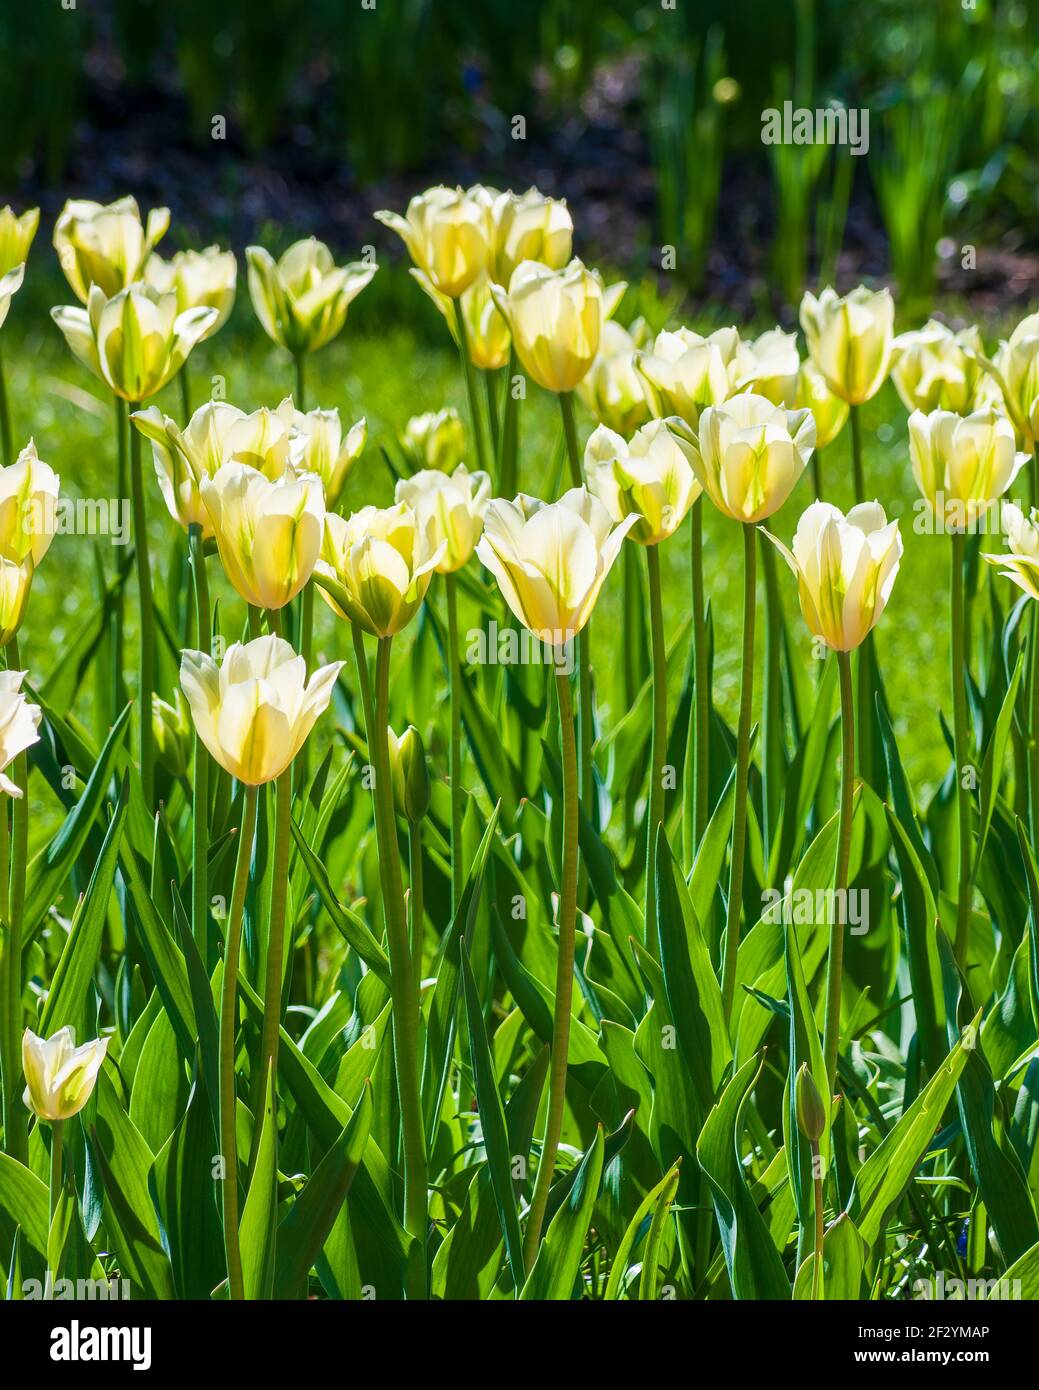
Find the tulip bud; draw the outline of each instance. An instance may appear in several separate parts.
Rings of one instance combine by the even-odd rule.
[[[35,208],[28,209],[18,217],[10,206],[5,206],[0,212],[0,278],[18,266],[24,266],[39,223],[40,209]]]
[[[63,271],[77,297],[86,304],[92,286],[97,286],[106,299],[114,296],[139,279],[145,262],[168,228],[170,217],[169,208],[156,208],[149,213],[146,227],[142,226],[138,205],[133,197],[125,197],[106,206],[87,200],[68,199],[54,227],[53,242]]]
[[[773,536],[769,536],[798,578],[800,603],[804,619],[812,633],[834,650],[848,652],[859,646],[881,617],[897,576],[903,548],[897,520],[888,523],[883,507],[878,502],[858,504],[846,516],[833,505],[817,500],[804,511],[795,533],[792,552]]]
[[[825,1106],[823,1100],[806,1063],[802,1063],[795,1077],[795,1100],[797,1125],[804,1138],[813,1143],[817,1143],[825,1131],[827,1119]]]
[[[815,440],[815,423],[809,411],[787,411],[752,393],[733,396],[721,406],[708,406],[702,413],[691,457],[694,470],[705,492],[723,513],[742,523],[755,523],[773,514],[786,500],[811,456]]]
[[[22,1041],[22,1062],[27,1084],[23,1097],[25,1105],[41,1119],[53,1124],[70,1119],[82,1109],[92,1094],[100,1068],[106,1056],[109,1039],[95,1039],[76,1048],[74,1029],[65,1026],[46,1041],[26,1028]]]
[[[6,775],[5,770],[18,755],[39,741],[38,727],[42,717],[41,706],[30,704],[20,688],[25,675],[24,671],[6,670],[0,672],[0,791],[16,799],[22,797],[22,790]]]
[[[657,420],[648,424],[634,434],[629,444],[619,435],[601,425],[594,431],[586,446],[585,469],[589,490],[600,499],[617,523],[632,515],[636,520],[630,532],[632,540],[645,545],[655,545],[673,534],[702,490],[691,465],[692,445],[669,429],[667,422]]]
[[[328,246],[311,237],[294,243],[276,263],[264,248],[251,246],[246,249],[249,291],[257,317],[269,337],[297,357],[315,351],[336,337],[345,323],[349,306],[376,273],[377,265],[355,262],[337,268]]]
[[[328,706],[342,662],[336,662],[316,670],[307,681],[306,665],[287,642],[274,635],[229,647],[220,665],[206,653],[186,649],[181,655],[180,680],[199,738],[222,768],[249,787],[271,782],[288,768],[309,735],[317,718]]]
[[[416,268],[421,271],[436,290],[451,299],[458,298],[477,278],[488,264],[490,226],[489,209],[459,188],[451,189],[438,185],[411,199],[404,218],[393,212],[377,211],[375,217],[401,237]]]
[[[999,567],[1002,576],[1008,578],[1032,599],[1039,599],[1039,511],[1033,508],[1028,518],[1014,503],[1004,503],[1001,510],[1003,527],[1006,533],[1007,554],[985,553],[982,557],[989,563]]]
[[[965,523],[1005,493],[1019,472],[1029,461],[1029,454],[1017,451],[1012,423],[992,406],[964,418],[947,411],[913,412],[908,419],[910,452],[914,476],[923,498],[933,505],[952,500],[963,505]]]
[[[451,573],[461,568],[469,559],[483,528],[483,518],[491,492],[491,482],[488,473],[478,471],[471,473],[461,464],[449,475],[436,470],[425,470],[397,482],[394,499],[414,507],[419,523],[435,546],[443,546],[443,554],[436,570],[441,573]]]
[[[0,555],[19,564],[30,556],[34,566],[39,565],[50,546],[54,532],[54,511],[59,495],[60,480],[48,464],[39,459],[34,443],[31,439],[13,464],[0,470]]]
[[[598,353],[603,324],[608,317],[602,282],[598,273],[587,269],[580,260],[575,259],[559,272],[533,261],[522,262],[512,274],[507,293],[499,284],[492,287],[494,299],[510,328],[516,352],[526,372],[541,386],[558,394],[573,390],[587,373]]]
[[[447,550],[443,542],[437,546],[411,506],[402,502],[387,508],[366,507],[346,518],[328,512],[316,575],[329,578],[335,587],[334,594],[318,583],[323,598],[338,616],[357,622],[367,633],[379,637],[391,636],[406,626],[421,605],[434,572]]]
[[[644,324],[634,325],[632,333],[611,319],[604,324],[598,354],[591,368],[577,388],[580,398],[598,422],[623,435],[628,435],[650,419],[652,411],[646,383],[636,368],[637,349],[642,339]]]
[[[394,801],[397,813],[413,824],[421,820],[427,813],[431,802],[431,788],[424,747],[417,729],[410,725],[398,739],[390,727],[387,732]]]
[[[891,355],[894,313],[893,301],[887,288],[875,293],[861,285],[846,296],[838,297],[832,288],[825,288],[819,298],[807,292],[801,302],[800,316],[810,355],[832,391],[850,404],[860,404],[872,398],[879,390],[887,375]]]
[[[465,434],[461,419],[454,407],[448,407],[436,412],[429,412],[409,418],[401,439],[401,446],[417,470],[428,469],[450,472],[463,460],[465,453]]]
[[[173,777],[184,776],[190,763],[191,749],[191,725],[181,691],[177,689],[174,693],[173,704],[168,703],[152,692],[152,720],[153,736],[158,760]]]
[[[203,335],[203,339],[211,338],[228,319],[235,300],[237,275],[237,263],[233,252],[224,252],[214,245],[200,251],[179,251],[168,262],[153,252],[145,265],[143,279],[160,294],[175,293],[178,313],[201,307],[211,307],[217,309],[217,317]]]

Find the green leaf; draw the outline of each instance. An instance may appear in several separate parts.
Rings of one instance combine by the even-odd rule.
[[[300,827],[293,819],[291,827],[295,843],[313,884],[333,924],[347,942],[388,987],[390,980],[390,973],[388,957],[362,918],[340,902],[333,889],[324,866],[311,849]]]
[[[643,1199],[627,1227],[615,1254],[603,1298],[607,1301],[621,1300],[625,1293],[632,1254],[648,1220],[652,1229],[658,1208],[666,1213],[676,1193],[680,1174],[680,1163],[676,1162]],[[652,1259],[654,1255],[647,1234],[645,1266],[646,1258]]]
[[[40,1255],[46,1256],[49,1225],[49,1195],[47,1186],[27,1167],[5,1153],[0,1152],[0,1210],[4,1211],[14,1225],[21,1227],[24,1237]]]
[[[599,1125],[592,1143],[582,1159],[566,1201],[551,1221],[528,1279],[524,1285],[520,1297],[523,1301],[568,1301],[574,1298],[584,1244],[592,1218],[603,1168],[604,1140],[603,1126]]]
[[[843,1211],[825,1232],[823,1242],[823,1298],[828,1301],[857,1301],[861,1296],[861,1283],[866,1252],[864,1243],[848,1213]],[[796,1277],[793,1296],[796,1301],[813,1299],[815,1263],[815,1254],[813,1250],[802,1263]]]
[[[274,1287],[277,1228],[277,1136],[273,1097],[273,1077],[268,1067],[260,1137],[255,1164],[241,1219],[240,1240],[244,1293],[247,1300],[270,1299]]]

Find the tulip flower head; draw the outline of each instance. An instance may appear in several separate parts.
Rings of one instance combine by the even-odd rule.
[[[1013,425],[992,406],[964,417],[940,409],[927,414],[915,410],[908,419],[910,451],[914,476],[922,496],[932,507],[947,510],[946,504],[953,503],[963,515],[960,520],[952,519],[950,529],[960,529],[970,524],[1007,490],[1022,467],[1029,462],[1029,454],[1017,451]]]
[[[526,372],[541,386],[557,394],[573,390],[587,374],[599,351],[603,325],[610,313],[600,276],[575,259],[559,271],[533,261],[523,261],[511,275],[507,293],[499,284],[491,292],[511,331],[516,351]]]
[[[53,241],[63,271],[76,296],[84,303],[88,303],[91,287],[96,285],[106,299],[115,296],[140,278],[146,261],[168,228],[170,217],[168,208],[152,209],[144,226],[135,198],[124,197],[108,205],[77,199],[67,201],[55,225]]]
[[[1002,507],[1002,521],[1006,536],[1007,553],[985,553],[983,557],[987,562],[998,567],[1000,574],[1014,583],[1029,597],[1039,600],[1039,512],[1034,507],[1028,516],[1014,503],[1005,503]]]
[[[39,565],[50,546],[54,533],[54,514],[59,495],[60,479],[48,464],[39,459],[34,442],[30,440],[13,464],[0,470],[0,555],[18,565],[30,558],[34,567]]]
[[[22,1063],[27,1085],[23,1096],[24,1104],[41,1119],[52,1124],[65,1121],[76,1115],[88,1101],[94,1089],[98,1074],[106,1056],[109,1038],[96,1039],[76,1047],[74,1030],[67,1025],[45,1041],[26,1028],[22,1040]]]
[[[367,633],[380,638],[394,635],[406,626],[421,605],[434,573],[446,554],[446,542],[435,543],[427,526],[409,504],[402,501],[384,509],[368,505],[345,519],[331,512],[326,516],[321,555],[316,571],[322,596],[337,615],[355,622]],[[333,591],[320,585],[322,575],[332,581]]]
[[[443,546],[442,556],[436,567],[438,573],[456,572],[468,561],[482,532],[484,515],[491,494],[491,482],[488,473],[480,471],[471,472],[461,463],[450,475],[437,470],[425,470],[397,482],[394,500],[410,505],[435,546]]]
[[[152,721],[153,737],[158,760],[171,776],[180,777],[186,773],[190,764],[192,727],[182,690],[176,689],[172,703],[162,700],[157,693],[152,692]]]
[[[499,285],[508,286],[514,271],[524,261],[538,262],[552,269],[562,269],[571,259],[573,222],[565,201],[545,197],[534,187],[520,195],[508,191],[494,195],[490,208],[491,232],[488,270],[492,280]]]
[[[23,621],[28,601],[34,570],[31,555],[20,563],[0,555],[0,647],[5,647],[17,633]]]
[[[30,248],[38,227],[40,212],[39,208],[32,208],[17,216],[9,205],[0,210],[0,278],[19,266],[23,266],[27,260]]]
[[[6,319],[13,296],[22,285],[24,277],[24,264],[19,264],[0,276],[0,327]]]
[[[860,286],[841,298],[828,286],[817,299],[810,291],[802,299],[800,317],[810,355],[831,390],[849,404],[858,405],[872,398],[880,389],[888,373],[893,339],[894,303],[887,288],[875,292]]]
[[[291,458],[296,469],[317,475],[321,480],[325,494],[326,507],[331,510],[337,506],[348,477],[367,443],[367,420],[363,417],[352,425],[344,440],[338,409],[325,410],[315,409],[305,413],[296,410],[292,415]]]
[[[764,333],[752,341],[741,341],[737,349],[734,367],[737,389],[748,389],[785,408],[795,408],[800,365],[796,336],[777,327]]]
[[[325,502],[320,478],[312,474],[298,473],[290,463],[273,482],[254,467],[235,462],[223,465],[212,478],[202,477],[200,484],[201,498],[208,511],[224,571],[239,595],[252,606],[279,610],[296,596],[310,579],[320,552],[325,515]]]
[[[1002,342],[993,362],[981,357],[981,364],[992,377],[1002,397],[1002,402],[1023,444],[1034,450],[1039,442],[1039,313],[1034,313],[1021,320],[1007,341]]]
[[[38,727],[42,717],[41,707],[30,703],[20,688],[25,675],[25,671],[5,670],[0,672],[0,791],[16,799],[21,798],[22,792],[18,785],[6,775],[6,770],[17,756],[39,741]]]
[[[493,499],[485,512],[484,532],[476,548],[477,555],[494,576],[509,607],[520,622],[544,643],[560,648],[585,627],[625,536],[639,519],[631,514],[617,525],[602,502],[585,488],[572,488],[556,503],[548,504],[521,493],[512,501]]]
[[[660,333],[651,347],[636,355],[635,365],[647,386],[654,414],[660,417],[678,416],[692,429],[696,428],[702,411],[709,405],[719,405],[735,392],[740,370],[740,337],[734,326],[720,329],[705,337],[685,328]]]
[[[220,665],[207,654],[189,649],[181,653],[180,679],[198,736],[219,766],[247,786],[259,786],[278,778],[290,765],[330,701],[342,661],[319,668],[307,680],[306,663],[283,638],[271,635],[229,647]]]
[[[154,252],[144,267],[143,280],[161,294],[175,292],[179,314],[196,307],[211,307],[217,309],[217,316],[202,338],[211,338],[223,325],[229,316],[235,300],[237,277],[237,261],[232,251],[222,251],[215,245],[200,251],[179,251],[168,262]]]
[[[897,520],[888,522],[883,507],[877,502],[856,504],[846,516],[834,505],[816,500],[801,514],[791,550],[766,531],[797,577],[802,615],[811,632],[833,650],[848,652],[859,646],[881,617],[895,581],[903,548]]]
[[[465,431],[459,414],[452,406],[436,412],[428,412],[409,418],[400,441],[402,448],[417,470],[432,469],[448,472],[462,462],[465,454]]]
[[[389,211],[377,211],[374,217],[399,235],[405,245],[416,269],[422,272],[432,287],[450,299],[456,299],[473,283],[488,264],[490,227],[488,206],[461,189],[436,186],[411,199],[404,217]]]
[[[636,353],[645,340],[647,329],[641,319],[629,330],[609,319],[603,326],[598,354],[590,370],[577,387],[578,394],[587,408],[599,423],[626,436],[648,421],[653,413],[646,383],[636,367]]]
[[[420,821],[428,811],[431,800],[431,787],[424,747],[417,728],[410,725],[398,739],[391,727],[386,730],[395,808],[411,825]]]
[[[508,362],[511,337],[508,326],[494,301],[491,291],[491,282],[486,272],[481,272],[468,288],[462,292],[457,301],[461,308],[469,356],[474,366],[481,370],[497,370]],[[435,288],[424,272],[412,268],[410,273],[444,317],[456,345],[460,346],[455,309],[455,301]]]
[[[721,406],[709,406],[701,413],[698,434],[689,436],[693,445],[691,456],[694,471],[705,492],[722,512],[738,521],[751,524],[769,517],[783,505],[809,460],[815,445],[815,422],[809,410],[788,411],[753,393],[734,396]]]
[[[999,404],[1000,393],[995,381],[981,366],[984,350],[978,328],[972,327],[955,333],[937,320],[931,320],[921,329],[899,335],[892,343],[892,379],[907,410],[931,411],[941,409],[964,415],[990,404]]]
[[[810,410],[816,425],[816,449],[823,449],[839,435],[849,417],[850,408],[847,402],[831,391],[822,375],[810,358],[801,363],[792,408]]]
[[[702,490],[691,465],[692,447],[686,440],[671,430],[666,421],[656,420],[639,429],[628,443],[618,434],[602,425],[594,431],[586,446],[584,467],[589,489],[606,507],[615,522],[634,515],[636,521],[630,532],[632,540],[645,545],[655,545],[673,534]]]
[[[154,395],[175,376],[195,345],[204,337],[219,315],[215,308],[196,308],[178,314],[176,293],[161,294],[142,283],[135,283],[108,299],[96,285],[91,288],[86,309],[69,306],[54,307],[50,312],[76,357],[105,382],[116,395],[135,403]]]
[[[263,329],[271,339],[297,357],[316,351],[338,335],[345,323],[349,306],[374,276],[377,266],[358,261],[337,268],[328,246],[311,237],[294,243],[276,262],[264,248],[252,245],[246,249],[249,289],[254,309]]]

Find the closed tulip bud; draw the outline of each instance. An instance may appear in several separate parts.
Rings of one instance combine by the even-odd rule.
[[[321,479],[325,494],[326,507],[331,510],[337,506],[349,475],[364,449],[367,439],[367,423],[364,416],[352,425],[344,441],[338,409],[326,410],[316,409],[306,413],[296,411],[293,416],[293,432],[291,442],[292,460],[297,469],[313,473]]]
[[[20,688],[26,672],[14,670],[0,671],[0,791],[16,799],[22,798],[22,789],[6,775],[6,770],[17,756],[39,741],[38,727],[42,717],[41,706],[30,704]]]
[[[0,555],[18,564],[30,557],[34,566],[39,565],[51,544],[54,532],[55,509],[59,494],[60,480],[48,464],[39,459],[34,443],[31,439],[13,464],[0,470]]]
[[[415,824],[427,814],[431,800],[431,787],[424,747],[417,729],[410,725],[398,739],[391,727],[387,731],[387,737],[395,810],[411,824]]]
[[[151,443],[156,477],[171,517],[186,530],[192,523],[200,526],[205,540],[214,535],[210,514],[201,496],[200,483],[203,478],[212,478],[225,463],[239,462],[257,470],[272,480],[281,476],[290,457],[290,437],[294,413],[290,397],[285,399],[275,411],[264,407],[249,414],[224,401],[209,401],[197,409],[184,429],[154,406],[131,414],[132,423]]]
[[[25,269],[24,264],[19,264],[0,277],[0,327],[4,322],[8,314],[12,298],[23,283]]]
[[[836,506],[817,500],[802,513],[793,541],[792,552],[773,536],[769,536],[797,577],[802,615],[811,632],[833,650],[848,652],[858,647],[882,616],[897,575],[903,548],[897,520],[888,522],[883,507],[877,502],[858,504],[845,516]]]
[[[948,411],[913,412],[908,419],[910,451],[914,476],[923,498],[934,506],[950,501],[962,504],[965,522],[974,518],[1005,493],[1022,467],[1029,462],[1029,455],[1016,449],[1015,433],[1010,421],[992,406],[963,418]]]
[[[492,234],[489,271],[495,283],[508,287],[514,270],[524,261],[538,262],[552,269],[562,269],[571,258],[573,222],[565,201],[545,197],[534,187],[519,196],[509,190],[494,197],[491,207]]]
[[[17,216],[9,205],[0,210],[0,277],[27,261],[29,251],[38,227],[40,212],[39,208],[32,208]]]
[[[86,304],[92,286],[96,286],[106,298],[111,298],[139,279],[149,256],[168,228],[170,217],[168,208],[158,208],[151,211],[144,227],[136,199],[125,197],[107,205],[76,199],[67,201],[55,225],[53,241],[63,271],[76,296]]]
[[[982,358],[980,363],[992,377],[1002,398],[1002,403],[1023,443],[1034,450],[1039,441],[1039,312],[1022,319],[1008,340],[1002,343],[993,361]]]
[[[417,470],[425,468],[448,472],[462,462],[465,454],[465,431],[459,414],[452,406],[436,412],[427,412],[409,419],[400,440],[402,448]]]
[[[266,250],[255,245],[247,248],[249,290],[255,312],[264,330],[272,340],[297,357],[317,350],[337,336],[346,321],[349,306],[374,276],[377,266],[358,261],[336,268],[329,247],[311,237],[294,243],[276,262]]]
[[[484,471],[469,472],[464,465],[460,465],[450,474],[434,470],[425,470],[397,482],[394,500],[410,505],[435,546],[443,547],[442,556],[436,567],[438,573],[456,572],[468,561],[483,529],[483,519],[491,492],[490,476]]]
[[[844,297],[838,297],[832,288],[826,288],[818,298],[807,292],[801,301],[800,316],[810,355],[832,391],[850,404],[857,405],[871,399],[881,387],[888,373],[893,339],[894,304],[888,289],[875,292],[860,286]]]
[[[573,488],[552,504],[521,494],[512,501],[493,499],[486,510],[484,531],[475,552],[492,574],[515,617],[540,640],[559,648],[584,628],[624,539],[638,518],[629,516],[615,526],[607,508],[585,488]]]
[[[75,1116],[85,1105],[93,1092],[98,1074],[106,1056],[109,1039],[96,1039],[76,1047],[74,1030],[66,1025],[46,1041],[26,1028],[22,1040],[22,1063],[27,1085],[23,1095],[24,1104],[42,1120],[52,1124],[65,1121]]]
[[[377,211],[374,217],[399,235],[405,245],[415,267],[424,274],[434,289],[451,299],[459,297],[487,267],[489,254],[490,218],[486,201],[472,197],[461,189],[436,186],[411,199],[404,217],[390,211]]]
[[[87,309],[62,305],[50,311],[73,353],[123,399],[136,402],[155,394],[175,376],[191,351],[215,321],[218,313],[214,308],[199,308],[178,313],[176,294],[161,295],[139,282],[107,299],[96,285],[90,291]]]
[[[637,518],[630,532],[631,539],[643,545],[654,545],[674,534],[701,490],[691,464],[692,447],[686,440],[670,430],[666,421],[656,420],[639,429],[628,443],[618,434],[602,426],[593,431],[585,450],[585,469],[589,490],[603,502],[614,521],[619,522],[630,516]]]
[[[928,412],[938,409],[967,414],[998,399],[999,391],[993,379],[981,366],[984,349],[978,329],[973,326],[956,334],[939,321],[931,320],[920,330],[899,335],[893,340],[891,375],[897,390],[907,410]]]
[[[706,406],[722,404],[735,391],[739,369],[740,337],[734,326],[717,330],[706,338],[685,328],[659,334],[651,347],[636,354],[635,365],[647,386],[654,414],[660,417],[677,416],[694,430]]]
[[[603,325],[608,316],[601,277],[574,258],[563,270],[553,270],[534,261],[523,261],[512,274],[507,293],[496,284],[491,291],[510,328],[516,351],[525,370],[541,387],[557,393],[572,391],[586,375],[598,353]]]
[[[1039,600],[1039,513],[1033,508],[1028,518],[1013,502],[1002,505],[1002,521],[1006,536],[1007,553],[984,553],[984,560],[998,567],[1002,576],[1009,579],[1031,598]]]
[[[603,325],[599,351],[591,368],[577,388],[578,394],[589,411],[599,423],[626,436],[649,420],[653,413],[645,381],[636,368],[635,359],[644,328],[642,324],[633,326],[633,334],[611,319]]]
[[[172,705],[153,692],[152,699],[152,729],[157,758],[163,767],[174,777],[184,776],[189,765],[191,754],[191,724],[181,690],[176,690]]]
[[[6,646],[19,630],[24,618],[34,572],[31,556],[19,563],[0,555],[0,647]]]
[[[494,302],[489,277],[483,272],[458,298],[465,324],[468,353],[473,365],[481,370],[497,370],[508,361],[511,338],[508,325]],[[436,289],[424,273],[413,268],[410,273],[444,317],[454,340],[459,345],[454,301]]]
[[[329,512],[316,573],[333,581],[334,593],[318,584],[323,598],[340,617],[348,618],[374,637],[389,637],[404,628],[421,606],[434,572],[445,554],[445,544],[435,545],[427,529],[409,504],[402,502],[388,508],[365,507],[345,519]]]
[[[795,1104],[797,1125],[804,1138],[812,1143],[817,1143],[825,1131],[827,1120],[825,1104],[806,1063],[802,1063],[796,1074],[795,1083]]]
[[[153,252],[144,268],[143,280],[161,294],[172,292],[176,294],[178,313],[200,307],[211,307],[217,309],[217,317],[203,335],[203,339],[212,337],[228,319],[235,300],[237,276],[237,261],[232,251],[221,251],[215,244],[200,252],[191,250],[178,252],[168,262]]]
[[[198,736],[218,764],[233,777],[247,785],[258,786],[276,779],[288,768],[329,703],[342,661],[317,669],[308,680],[305,662],[283,638],[272,635],[229,647],[221,664],[203,652],[188,650],[181,653],[180,680]]]
[[[795,408],[800,366],[796,335],[784,331],[777,327],[764,333],[751,342],[740,341],[734,364],[737,389],[748,389],[781,407]]]
[[[810,409],[816,425],[816,449],[822,449],[834,440],[840,433],[848,419],[850,410],[849,404],[831,391],[812,360],[808,359],[801,363],[793,405],[794,409]]]
[[[225,574],[240,596],[249,604],[263,609],[280,609],[301,591],[312,575],[320,551],[326,508],[320,480],[314,475],[296,472],[290,463],[274,482],[257,470],[238,462],[223,465],[212,478],[201,478],[201,497],[208,511]]]
[[[755,523],[769,517],[783,505],[812,455],[815,442],[815,423],[809,410],[787,411],[751,393],[734,396],[723,405],[707,407],[701,415],[697,436],[690,436],[694,445],[691,456],[694,470],[705,492],[723,513],[742,523]]]

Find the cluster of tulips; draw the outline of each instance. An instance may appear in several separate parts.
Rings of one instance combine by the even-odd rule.
[[[468,435],[451,411],[412,420],[400,441],[413,470],[397,482],[394,505],[341,512],[344,484],[367,442],[363,418],[344,431],[337,410],[307,409],[305,360],[337,336],[375,264],[339,265],[316,239],[298,241],[279,259],[249,247],[249,291],[261,327],[296,363],[295,395],[251,414],[217,399],[190,410],[188,357],[227,320],[235,294],[235,257],[214,247],[164,260],[156,250],[170,218],[161,208],[142,220],[135,202],[68,202],[53,232],[62,268],[81,305],[52,310],[70,348],[115,398],[120,486],[132,496],[140,633],[137,691],[138,766],[145,807],[155,811],[155,761],[181,736],[185,701],[194,735],[191,931],[204,960],[213,929],[207,885],[212,762],[244,788],[233,893],[223,930],[219,1020],[219,1115],[224,1245],[230,1296],[244,1297],[236,1122],[240,951],[261,788],[275,783],[260,1053],[250,1061],[254,1108],[269,1100],[278,1068],[292,811],[312,729],[328,707],[346,662],[313,665],[314,594],[348,627],[370,767],[386,947],[368,939],[370,957],[385,960],[392,1001],[393,1060],[399,1107],[404,1229],[422,1251],[429,1237],[428,1125],[422,1102],[422,908],[414,861],[406,894],[397,818],[419,822],[430,800],[426,755],[415,728],[398,738],[388,724],[392,645],[443,575],[449,703],[450,880],[452,912],[462,911],[465,879],[459,580],[475,552],[517,623],[546,645],[577,645],[576,709],[569,674],[555,673],[563,821],[548,1106],[521,1254],[528,1275],[539,1254],[563,1126],[581,883],[580,815],[592,815],[595,720],[589,628],[601,590],[626,541],[646,556],[652,667],[652,736],[645,825],[645,951],[658,959],[655,865],[669,775],[665,600],[691,607],[695,697],[687,746],[691,793],[682,832],[690,866],[711,819],[707,578],[704,573],[703,498],[743,531],[745,568],[741,678],[725,922],[718,964],[726,1021],[736,995],[751,761],[757,569],[780,553],[795,576],[804,623],[839,663],[843,740],[835,890],[847,890],[855,795],[856,737],[869,744],[877,669],[870,636],[890,599],[903,548],[898,526],[866,489],[860,411],[891,375],[909,414],[908,449],[921,496],[936,509],[952,501],[977,517],[1007,492],[1039,438],[1039,314],[1025,319],[991,359],[976,329],[956,333],[937,322],[896,337],[889,291],[805,294],[800,316],[808,353],[802,361],[796,335],[775,329],[751,340],[729,327],[704,336],[686,327],[653,335],[614,320],[624,291],[573,257],[568,207],[540,194],[436,187],[378,218],[402,238],[417,282],[442,313],[459,350],[469,408]],[[0,476],[0,641],[9,657],[0,690],[1,791],[13,799],[13,818],[0,816],[0,916],[5,922],[3,1064],[5,1148],[24,1154],[25,1119],[10,1102],[20,1053],[31,1111],[59,1130],[87,1101],[105,1057],[106,1038],[77,1047],[69,1031],[19,1040],[22,977],[19,884],[24,877],[26,757],[42,714],[21,691],[17,639],[33,576],[50,540],[27,521],[58,493],[58,478],[30,444],[12,461],[7,405],[3,408],[5,468]],[[159,699],[142,441],[149,443],[161,500],[187,537],[197,646],[182,652],[177,700]],[[544,501],[519,490],[520,377],[559,397],[570,484],[562,496]],[[963,526],[952,532],[953,707],[957,765],[970,760],[964,656]],[[1039,519],[1008,505],[1006,551],[985,556],[1031,597],[1039,599]],[[823,1032],[827,1114],[834,1090],[840,1037],[844,923],[830,929]],[[207,567],[213,556],[248,609],[248,640],[214,651]],[[0,213],[0,320],[19,286],[38,215]],[[821,456],[850,421],[855,504],[846,514],[826,499]],[[972,900],[969,792],[961,789],[957,959],[964,960]],[[689,520],[691,597],[664,594],[659,551]],[[811,464],[815,494],[788,545],[765,528]],[[176,377],[182,383],[180,420],[146,403]],[[1039,758],[1028,764],[1032,815],[1039,814]],[[575,397],[597,423],[581,448]]]

